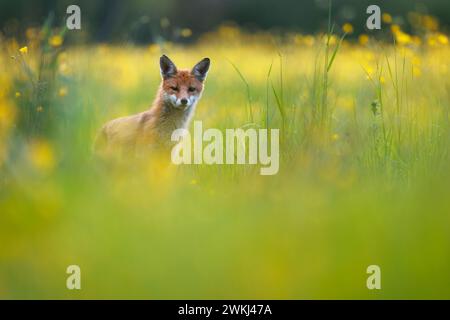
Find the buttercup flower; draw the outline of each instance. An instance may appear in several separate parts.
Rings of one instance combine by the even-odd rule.
[[[369,41],[369,36],[365,34],[361,34],[358,39],[359,43],[362,45],[366,45]]]
[[[185,29],[182,29],[180,34],[181,34],[182,37],[186,38],[191,36],[192,34],[192,30],[188,28],[183,28]]]
[[[382,20],[384,23],[391,24],[392,22],[392,17],[391,15],[387,13],[383,13],[382,16]]]
[[[25,54],[29,53],[28,52],[28,48],[29,47],[25,46],[19,49],[20,53]]]
[[[343,32],[350,34],[353,33],[354,29],[352,25],[349,23],[345,23],[342,28]]]
[[[68,88],[66,87],[61,87],[58,92],[58,95],[61,97],[65,97],[68,93]]]
[[[49,40],[49,43],[51,46],[57,48],[55,47],[59,47],[61,46],[63,42],[63,38],[61,36],[57,35],[54,35],[56,36],[52,36]]]

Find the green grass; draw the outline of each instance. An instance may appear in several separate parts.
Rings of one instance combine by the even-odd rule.
[[[448,66],[448,46],[412,50],[373,42],[369,47],[337,41],[332,43],[330,34],[316,37],[315,47],[299,46],[287,41],[272,47],[273,35],[242,35],[229,42],[217,36],[216,42],[202,42],[190,47],[169,46],[165,52],[180,66],[190,66],[204,56],[211,56],[212,66],[196,117],[205,127],[230,128],[249,126],[282,129],[282,151],[279,175],[266,177],[259,175],[259,167],[243,165],[169,167],[155,162],[110,169],[97,162],[91,154],[92,139],[102,123],[115,117],[147,109],[160,82],[157,63],[160,52],[141,48],[100,46],[68,49],[64,54],[59,48],[33,49],[13,61],[5,56],[0,62],[7,72],[0,106],[16,109],[15,117],[1,116],[2,153],[0,180],[0,297],[5,298],[340,298],[450,298],[449,249],[450,201],[447,195],[449,188],[449,79],[443,68]],[[78,264],[82,271],[82,291],[75,292],[65,289],[67,265]],[[382,291],[369,291],[366,287],[366,268],[375,263],[382,271]],[[422,76],[413,76],[414,59],[421,60]],[[17,55],[17,50],[5,41],[1,47]],[[62,87],[67,88],[67,95],[59,94]]]

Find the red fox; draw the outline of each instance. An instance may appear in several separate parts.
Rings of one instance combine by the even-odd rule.
[[[210,58],[205,58],[195,65],[192,70],[178,70],[174,63],[164,54],[160,59],[160,68],[162,80],[151,109],[134,115],[118,118],[108,122],[103,126],[95,141],[94,150],[97,154],[107,155],[111,154],[123,156],[132,156],[150,149],[164,149],[174,144],[171,140],[172,132],[176,129],[187,128],[193,116],[196,106],[202,95],[204,84],[210,65]]]

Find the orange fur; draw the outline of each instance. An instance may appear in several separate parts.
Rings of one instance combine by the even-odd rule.
[[[197,103],[201,96],[203,89],[203,81],[209,68],[209,59],[205,59],[194,67],[193,71],[185,70],[177,70],[175,66],[167,57],[163,56],[160,63],[161,64],[162,82],[157,92],[156,97],[150,109],[134,115],[118,118],[108,122],[103,126],[97,137],[94,148],[95,152],[104,155],[114,154],[127,157],[154,149],[165,149],[173,145],[171,135],[175,129],[188,127]],[[188,101],[188,105],[181,104],[183,100]],[[202,63],[203,69],[198,67]]]

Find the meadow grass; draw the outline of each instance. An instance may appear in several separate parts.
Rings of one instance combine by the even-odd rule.
[[[289,35],[282,38],[266,33],[249,35],[231,27],[224,27],[187,47],[168,43],[147,47],[96,45],[63,49],[51,34],[30,42],[25,50],[12,39],[1,40],[0,116],[0,298],[394,298],[450,298],[450,242],[449,157],[450,145],[449,100],[449,47],[444,38],[434,44],[366,42],[349,42],[332,34],[312,36]],[[102,167],[90,153],[95,133],[106,120],[148,109],[160,82],[158,58],[164,52],[179,66],[190,67],[207,55],[213,62],[195,118],[203,121],[204,128],[281,128],[281,171],[275,176],[259,176],[259,167],[243,165],[169,167],[157,162],[118,168]],[[66,268],[73,263],[82,268],[82,290],[76,292],[65,289]],[[366,268],[374,263],[382,269],[382,291],[369,291],[366,287]]]

